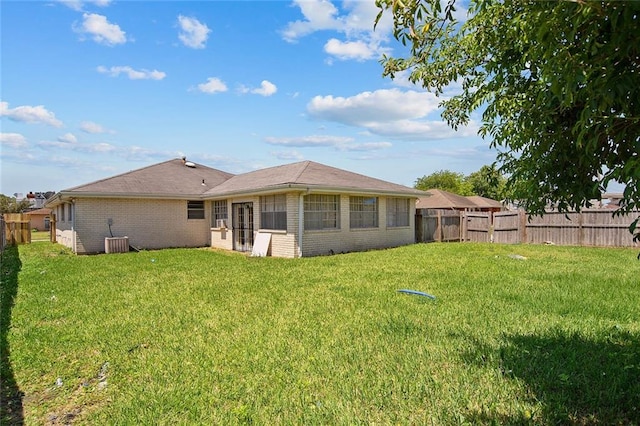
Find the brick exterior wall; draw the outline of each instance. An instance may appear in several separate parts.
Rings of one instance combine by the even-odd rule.
[[[74,218],[69,220],[67,209],[65,221],[61,221],[58,214],[57,233],[59,242],[73,248],[73,237],[75,236],[75,251],[79,254],[104,252],[104,238],[111,236],[107,220],[112,219],[111,231],[114,236],[128,236],[131,245],[143,249],[156,249],[174,247],[201,247],[210,245],[210,210],[209,203],[205,202],[205,219],[187,219],[187,200],[125,199],[78,198],[74,204]]]
[[[104,239],[111,236],[107,220],[112,219],[111,231],[115,237],[128,236],[130,245],[144,249],[156,249],[174,247],[199,247],[208,246],[233,251],[234,245],[232,203],[253,202],[254,236],[260,229],[260,197],[228,198],[227,203],[227,229],[212,227],[212,202],[205,202],[205,219],[187,219],[187,200],[123,199],[78,198],[73,205],[72,218],[69,217],[69,204],[63,204],[56,209],[56,237],[58,242],[75,250],[79,254],[104,252]],[[393,247],[415,243],[415,203],[410,203],[410,226],[386,228],[386,197],[378,196],[378,228],[350,229],[349,208],[349,194],[341,194],[340,199],[340,230],[319,230],[303,231],[302,253],[304,257]],[[286,193],[287,215],[287,230],[272,230],[269,256],[293,258],[299,257],[299,224],[300,192]],[[65,210],[64,221],[60,211],[64,205]]]
[[[298,193],[286,193],[287,213],[287,230],[274,230],[270,232],[272,234],[270,247],[268,255],[278,257],[296,257],[297,255],[298,214],[298,203],[299,197]],[[227,200],[227,208],[228,216],[227,225],[228,229],[211,228],[211,246],[215,248],[233,250],[233,212],[232,205],[236,203],[244,203],[249,202],[253,203],[254,235],[254,241],[257,232],[261,230],[260,218],[260,196],[252,197],[232,198]],[[227,239],[222,239],[224,234]]]
[[[415,203],[410,202],[409,221],[409,227],[395,227],[387,228],[386,197],[378,197],[378,228],[350,229],[350,215],[349,194],[342,194],[340,198],[340,230],[332,230],[305,231],[303,238],[303,256],[327,255],[332,253],[340,253],[394,247],[411,244],[415,242],[414,228],[415,224]]]
[[[349,194],[343,194],[340,198],[340,220],[341,228],[337,230],[304,231],[302,253],[304,257],[346,252],[360,251],[393,247],[415,243],[415,202],[410,202],[409,221],[409,226],[387,228],[386,205],[386,197],[378,197],[378,228],[350,229],[349,208]],[[295,192],[287,193],[287,230],[276,230],[272,231],[270,250],[268,254],[275,257],[295,258],[299,256],[299,214],[300,192]],[[226,240],[221,238],[223,230],[215,228],[211,230],[211,247],[232,250],[233,246],[232,219],[233,220],[232,204],[242,202],[253,202],[254,214],[254,236],[260,229],[260,210],[259,197],[228,199],[228,228],[226,232]]]

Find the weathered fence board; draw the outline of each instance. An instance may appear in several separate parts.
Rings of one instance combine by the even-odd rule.
[[[31,234],[30,219],[26,215],[19,213],[8,213],[4,215],[4,233],[5,231],[6,244],[18,244],[31,243]]]
[[[0,215],[0,252],[4,251],[5,248],[7,244],[6,235],[6,230],[5,226],[4,217],[3,215]]]
[[[487,212],[463,212],[462,216],[464,224],[463,231],[464,241],[479,242],[491,242],[491,224],[492,220],[491,213]]]
[[[498,212],[494,213],[493,218],[494,222],[493,241],[497,243],[513,244],[521,241],[523,235],[521,235],[523,227],[524,212],[504,211],[506,212]]]
[[[459,212],[439,211],[433,211],[426,215],[416,214],[416,241],[421,242],[435,242],[460,241],[461,237],[461,217]]]
[[[629,225],[640,213],[636,211],[626,215],[614,215],[611,210],[589,209],[579,212],[560,213],[554,211],[546,212],[543,217],[537,216],[528,217],[527,213],[523,211],[498,212],[494,213],[476,212],[449,213],[446,220],[455,221],[455,215],[460,215],[460,241],[485,242],[492,241],[498,243],[513,244],[522,243],[612,247],[638,247],[638,243],[633,241],[633,237],[629,231]],[[417,242],[446,241],[442,236],[443,220],[438,218],[437,213],[431,212],[420,217],[420,222],[416,222],[416,228],[421,222],[423,234],[417,237]]]

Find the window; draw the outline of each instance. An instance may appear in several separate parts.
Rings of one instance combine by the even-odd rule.
[[[227,200],[219,200],[213,202],[212,211],[212,226],[217,227],[221,227],[219,225],[219,221],[224,220],[227,227],[230,225],[227,223],[228,217],[227,204]]]
[[[65,221],[65,206],[63,203],[60,207],[60,221],[63,222]]]
[[[340,223],[339,219],[340,213],[340,199],[339,195],[328,195],[312,194],[304,197],[304,228],[307,230],[340,229]]]
[[[204,201],[187,201],[187,215],[188,219],[204,219],[205,217]]]
[[[73,205],[71,204],[67,204],[68,208],[68,212],[67,216],[69,221],[72,222],[73,220],[73,211],[72,209]]]
[[[286,194],[277,194],[279,195],[264,196],[260,198],[260,227],[264,229],[287,230],[286,202]]]
[[[350,198],[350,228],[373,228],[378,227],[378,202],[377,197],[351,197]]]
[[[409,222],[410,200],[407,198],[387,198],[387,227],[402,227],[409,226]]]

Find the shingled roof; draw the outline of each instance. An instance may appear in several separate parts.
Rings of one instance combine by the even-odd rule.
[[[235,194],[258,193],[291,188],[314,190],[351,191],[357,193],[380,193],[394,195],[411,195],[418,196],[425,195],[424,192],[389,182],[310,161],[304,161],[291,164],[263,169],[235,176],[208,191],[204,196],[217,197]]]
[[[464,198],[466,198],[473,202],[479,208],[492,208],[490,209],[502,208],[503,206],[501,202],[496,200],[485,197],[479,196],[468,196]]]
[[[208,190],[231,178],[233,174],[228,173],[199,164],[187,162],[181,159],[174,159],[111,177],[61,191],[57,195],[99,196],[156,197],[164,198],[177,197],[181,198],[188,197],[199,197]]]
[[[430,196],[419,199],[416,205],[416,209],[454,209],[477,208],[478,206],[472,201],[465,197],[439,189],[430,189],[426,191],[430,194]]]
[[[100,197],[204,199],[212,199],[236,195],[256,194],[274,191],[298,189],[299,190],[334,191],[371,194],[384,194],[400,196],[425,196],[424,192],[404,186],[310,161],[306,161],[258,170],[239,175],[235,175],[201,165],[178,159],[174,159],[93,182],[60,191],[47,202],[47,206],[55,206],[65,197]]]

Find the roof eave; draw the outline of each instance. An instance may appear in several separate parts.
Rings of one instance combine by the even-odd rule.
[[[399,197],[418,198],[426,195],[423,191],[407,189],[407,191],[380,189],[373,189],[349,187],[319,185],[313,184],[285,183],[261,188],[255,188],[244,190],[217,192],[207,193],[202,197],[209,200],[243,196],[257,196],[267,194],[290,192],[302,192],[306,194],[320,193],[325,194],[345,193],[363,195],[382,195]]]
[[[162,199],[185,200],[198,200],[203,199],[203,194],[163,194],[141,193],[120,193],[90,192],[60,191],[48,200],[45,204],[46,207],[54,207],[60,204],[82,198],[124,199]]]

